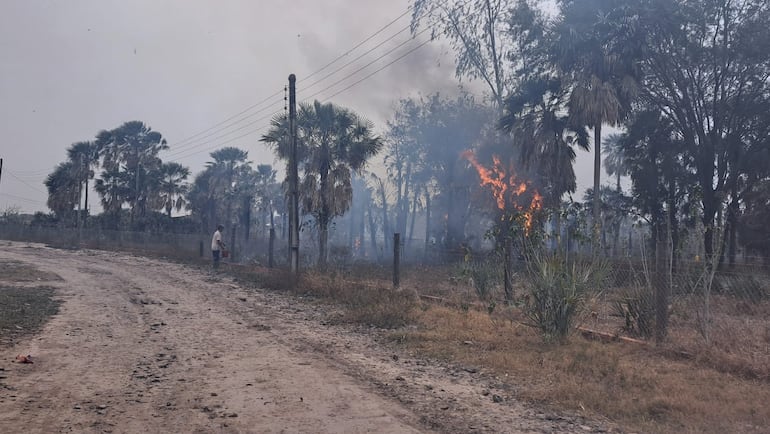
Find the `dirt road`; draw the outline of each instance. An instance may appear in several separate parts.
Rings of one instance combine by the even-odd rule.
[[[58,432],[200,433],[273,432],[332,433],[383,432],[605,432],[601,425],[541,411],[516,402],[508,391],[495,389],[494,379],[472,369],[444,366],[400,354],[376,342],[376,335],[341,326],[328,325],[318,308],[289,296],[241,287],[228,278],[190,267],[112,252],[57,250],[34,244],[2,243],[0,261],[22,261],[63,280],[37,283],[54,287],[62,303],[60,311],[39,334],[0,351],[0,422],[3,432],[47,433]],[[31,354],[35,364],[12,363],[17,354]]]

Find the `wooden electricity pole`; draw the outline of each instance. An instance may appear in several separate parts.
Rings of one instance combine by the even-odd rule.
[[[290,269],[295,281],[298,275],[299,267],[299,224],[298,207],[299,209],[298,188],[297,133],[296,116],[296,76],[290,73],[289,78],[289,124],[291,140],[291,146],[288,169],[289,185],[289,237]]]

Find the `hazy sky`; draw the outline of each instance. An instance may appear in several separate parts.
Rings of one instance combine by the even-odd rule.
[[[25,212],[47,211],[44,179],[66,156],[65,148],[74,142],[92,139],[99,130],[114,128],[129,120],[141,120],[164,135],[172,149],[160,156],[166,161],[178,161],[197,173],[209,159],[209,152],[222,146],[236,146],[246,150],[254,163],[276,164],[273,154],[258,141],[271,113],[283,110],[283,89],[291,72],[298,76],[297,98],[328,98],[414,48],[427,38],[428,32],[335,86],[331,85],[412,37],[406,29],[411,15],[406,15],[373,39],[306,81],[302,79],[344,53],[407,10],[409,0],[219,0],[0,0],[0,156],[4,161],[0,190],[0,212],[13,205]],[[457,86],[451,54],[441,42],[432,42],[362,82],[330,99],[371,119],[381,131],[399,97],[453,91]],[[577,170],[581,192],[591,181],[591,156],[580,151]],[[185,139],[211,127],[276,93],[274,97],[233,119],[190,140]],[[396,37],[330,77],[325,76],[397,33]]]

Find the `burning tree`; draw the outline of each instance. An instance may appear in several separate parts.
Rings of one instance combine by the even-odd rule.
[[[496,207],[493,211],[493,216],[496,223],[493,233],[499,249],[504,253],[504,285],[506,300],[513,301],[513,292],[511,282],[511,263],[515,243],[518,243],[520,249],[537,234],[536,223],[543,206],[543,198],[530,180],[519,178],[514,170],[513,159],[508,159],[507,165],[499,155],[492,155],[492,167],[486,167],[479,162],[473,151],[469,150],[461,155],[468,160],[478,173],[480,180],[480,185],[484,194],[490,193]]]

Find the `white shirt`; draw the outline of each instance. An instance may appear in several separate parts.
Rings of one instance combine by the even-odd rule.
[[[214,232],[212,240],[211,247],[212,251],[219,251],[220,247],[219,243],[222,239],[222,237],[221,232],[218,230]]]

